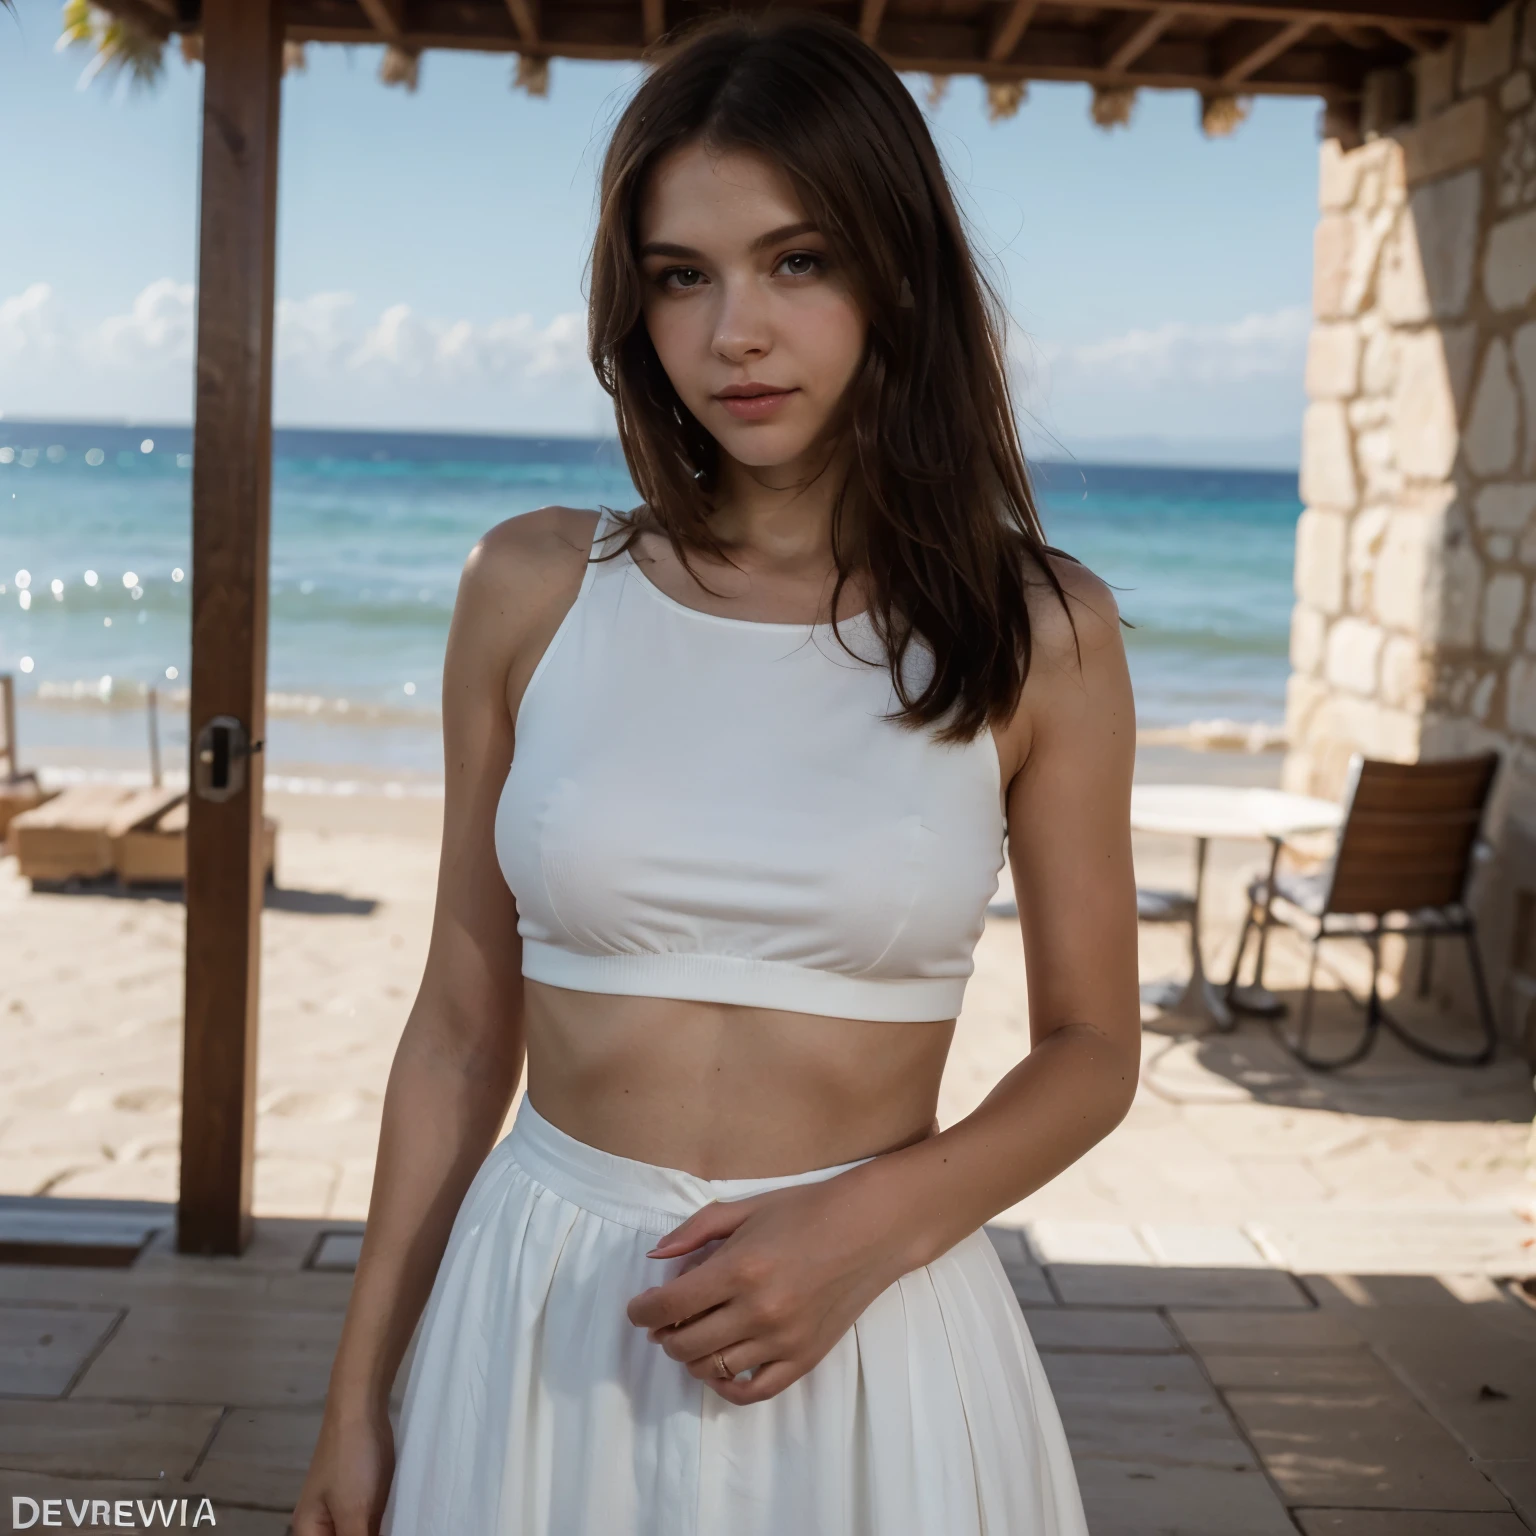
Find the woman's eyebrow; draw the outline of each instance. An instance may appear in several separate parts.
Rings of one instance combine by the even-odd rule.
[[[748,248],[754,251],[806,233],[820,233],[816,222],[807,220],[770,230],[752,240]],[[652,241],[642,245],[637,253],[641,258],[653,255],[683,258],[700,258],[703,254],[694,248],[666,242]]]

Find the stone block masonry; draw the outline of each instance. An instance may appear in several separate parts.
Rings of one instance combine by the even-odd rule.
[[[1507,759],[1488,825],[1498,852],[1474,891],[1506,1031],[1536,1056],[1536,851],[1536,209],[1536,0],[1521,0],[1416,63],[1415,119],[1348,152],[1334,139],[1321,146],[1319,219],[1314,246],[1314,327],[1308,352],[1300,491],[1306,509],[1298,526],[1284,781],[1288,788],[1337,797],[1353,752],[1405,761],[1499,748]],[[1446,1002],[1460,1001],[1466,975],[1445,965]],[[1398,968],[1408,957],[1400,946],[1387,957]]]

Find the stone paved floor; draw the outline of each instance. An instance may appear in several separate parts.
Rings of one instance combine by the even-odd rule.
[[[1026,1230],[996,1227],[991,1233],[1024,1307],[1071,1440],[1093,1536],[1515,1536],[1536,1527],[1536,1309],[1493,1281],[1461,1277],[1293,1274],[1271,1267],[1051,1261]],[[239,1260],[185,1258],[172,1252],[167,1224],[128,1270],[0,1266],[0,1500],[9,1515],[13,1498],[130,1501],[188,1503],[190,1517],[207,1498],[219,1528],[250,1536],[282,1536],[311,1450],[347,1292],[357,1224],[263,1218],[251,1250]],[[149,1224],[169,1222],[169,1208],[144,1207]]]

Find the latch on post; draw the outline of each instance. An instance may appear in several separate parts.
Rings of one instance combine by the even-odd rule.
[[[247,757],[263,749],[263,741],[250,743],[243,723],[233,716],[219,715],[210,719],[197,734],[192,755],[192,783],[194,792],[201,798],[216,802],[226,801],[240,792],[245,786]]]

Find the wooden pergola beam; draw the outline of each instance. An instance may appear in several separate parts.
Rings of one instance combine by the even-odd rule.
[[[1217,41],[1219,85],[1228,90],[1234,89],[1295,45],[1313,29],[1314,21],[1299,20],[1277,25],[1260,22],[1234,23]]]
[[[665,0],[642,0],[642,29],[645,42],[649,46],[659,40],[666,33],[666,19]]]
[[[1118,73],[1126,69],[1150,47],[1176,18],[1177,12],[1171,6],[1162,10],[1146,12],[1133,12],[1125,15],[1105,32],[1101,41],[1101,67],[1109,73]]]
[[[1487,22],[1499,0],[1341,0],[1323,7],[1291,0],[1179,0],[1175,7],[1181,14],[1235,20],[1309,21],[1375,26],[1393,22],[1430,30]],[[624,8],[573,7],[550,2],[536,21],[541,52],[563,52],[566,39],[583,50],[576,57],[631,58],[643,48],[642,0],[633,0]],[[415,0],[410,9],[411,45],[424,48],[518,49],[521,45],[519,30],[510,9],[499,5],[470,9],[458,0]],[[354,0],[289,0],[289,36],[304,40],[350,42],[377,40]],[[1010,10],[991,41],[978,40],[976,22],[956,17],[943,22],[968,32],[971,41],[964,51],[974,68],[999,63],[1012,55],[992,50],[1005,42]],[[1168,8],[1168,0],[1115,0],[1114,11],[1156,11]],[[878,28],[883,48],[887,27],[897,24],[885,13]],[[1033,27],[1033,6],[1022,20]],[[904,12],[902,22],[915,19]],[[106,0],[110,7],[123,0]]]
[[[180,1186],[176,1243],[181,1252],[238,1255],[251,1239],[261,915],[265,882],[261,755],[243,760],[244,787],[224,798],[207,798],[199,784],[198,737],[215,716],[235,717],[253,744],[265,736],[275,251],[280,95],[284,33],[284,0],[204,0],[202,11],[204,83],[196,338],[197,342],[192,488],[190,767],[193,779],[187,836],[185,998]]]
[[[1008,61],[1016,50],[1032,19],[1039,0],[1013,0],[1005,16],[989,40],[986,50],[986,58],[989,63],[1000,63]]]

